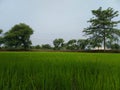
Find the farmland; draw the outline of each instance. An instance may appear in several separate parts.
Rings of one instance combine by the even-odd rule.
[[[120,90],[120,56],[119,54],[105,53],[82,53],[62,52],[0,52],[0,90]]]

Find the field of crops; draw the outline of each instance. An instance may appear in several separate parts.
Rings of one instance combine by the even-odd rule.
[[[115,54],[109,53],[111,54],[103,53],[86,53],[56,52],[0,52],[0,90],[120,90],[120,54]]]

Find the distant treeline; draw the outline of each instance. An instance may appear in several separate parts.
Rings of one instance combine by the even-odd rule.
[[[67,42],[64,41],[64,39],[60,38],[56,39],[53,41],[53,46],[52,46],[49,44],[45,44],[33,46],[31,46],[31,49],[36,49],[47,50],[51,49],[52,50],[57,50],[55,51],[59,50],[63,50],[70,51],[68,50],[72,51],[70,50],[75,51],[82,51],[86,50],[84,51],[91,50],[101,50],[102,51],[103,50],[102,46],[96,47],[92,44],[92,41],[90,41],[87,39],[80,39],[78,40],[74,39],[70,40]],[[116,43],[109,45],[109,43],[107,43],[106,51],[107,50],[119,50],[120,49],[120,45]]]
[[[0,40],[0,46],[1,50],[29,50],[33,49],[42,50],[55,50],[78,51],[95,50],[105,50],[103,51],[110,50],[115,50],[119,51],[120,47],[120,38],[120,29],[117,28],[117,26],[120,22],[120,20],[116,21],[115,20],[114,18],[118,16],[119,16],[118,11],[114,11],[114,9],[110,7],[104,10],[103,11],[102,7],[101,7],[96,10],[92,10],[93,17],[88,21],[90,23],[89,27],[85,28],[83,31],[84,35],[88,38],[84,39],[77,39],[79,40],[74,39],[70,40],[67,42],[65,42],[63,38],[57,38],[54,40],[53,41],[53,46],[49,45],[51,44],[46,44],[33,46],[31,40],[30,41],[30,37],[33,33],[33,29],[30,26],[23,23],[17,24],[12,27],[7,33],[6,31],[3,35],[2,32],[4,30],[0,30],[0,35],[1,33]]]

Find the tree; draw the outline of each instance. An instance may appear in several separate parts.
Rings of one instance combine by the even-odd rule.
[[[88,43],[88,40],[83,39],[79,39],[77,42],[78,49],[83,50],[87,47]]]
[[[39,45],[34,46],[35,49],[41,49],[41,46]]]
[[[2,28],[1,30],[0,28],[0,35],[3,31]]]
[[[116,42],[109,41],[106,43],[107,47],[107,48],[111,49],[116,50],[120,49],[120,45],[118,44],[119,42],[118,41]]]
[[[2,36],[0,36],[0,47],[2,45],[4,41]],[[1,28],[0,30],[0,34],[2,34],[3,30]]]
[[[115,43],[111,45],[111,49],[115,50],[119,50],[120,48],[119,44]]]
[[[77,40],[73,39],[71,41],[70,39],[67,43],[67,49],[73,50],[77,50]]]
[[[86,34],[84,35],[88,35],[90,37],[87,39],[92,39],[90,40],[94,41],[94,45],[99,46],[101,46],[103,43],[104,49],[105,51],[106,47],[105,49],[106,45],[106,42],[112,39],[114,40],[112,41],[118,40],[118,38],[120,35],[120,30],[115,28],[120,21],[114,21],[113,19],[119,15],[118,12],[119,11],[114,11],[114,9],[109,7],[110,8],[105,9],[107,10],[102,10],[102,7],[100,7],[100,8],[96,10],[92,10],[92,14],[95,16],[88,21],[88,22],[92,24],[87,28],[86,28],[82,31]]]
[[[54,48],[55,50],[59,50],[63,47],[64,43],[64,40],[61,38],[57,39],[56,38],[53,42]]]
[[[23,47],[25,50],[29,48],[32,43],[31,42],[30,37],[33,33],[33,32],[32,28],[27,25],[23,23],[19,23],[21,24],[18,24],[12,27],[9,31],[4,34],[5,44],[7,47],[14,48],[19,48]]]
[[[45,49],[52,49],[51,45],[47,44],[42,44],[42,47],[40,48]]]
[[[99,40],[97,39],[98,40],[97,42],[95,38],[90,39],[92,38],[90,38],[86,40],[87,44],[87,48],[91,49],[92,48],[96,48],[97,47],[98,49],[98,51],[101,46],[101,44]]]

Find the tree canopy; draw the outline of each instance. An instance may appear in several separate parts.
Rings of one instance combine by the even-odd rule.
[[[9,31],[4,34],[5,45],[8,47],[12,48],[16,48],[23,47],[24,49],[28,49],[31,44],[32,44],[30,38],[30,37],[33,33],[33,29],[27,25],[23,23],[19,23],[21,24],[17,24],[10,29]]]
[[[76,39],[72,39],[68,41],[67,44],[67,49],[73,50],[77,50],[77,40]]]
[[[119,39],[118,38],[120,35],[120,30],[116,28],[118,23],[120,23],[120,21],[116,21],[113,19],[119,15],[118,12],[119,11],[114,11],[114,9],[109,7],[110,8],[105,9],[107,10],[102,10],[102,7],[100,7],[100,8],[96,10],[92,10],[92,14],[95,16],[88,21],[91,25],[83,30],[83,33],[84,31],[85,35],[88,35],[90,40],[94,41],[94,46],[101,46],[103,43],[104,49],[105,51],[106,43],[106,42],[110,41],[114,41]]]
[[[57,39],[56,38],[53,42],[54,48],[56,50],[60,50],[63,46],[64,40],[61,38]]]

